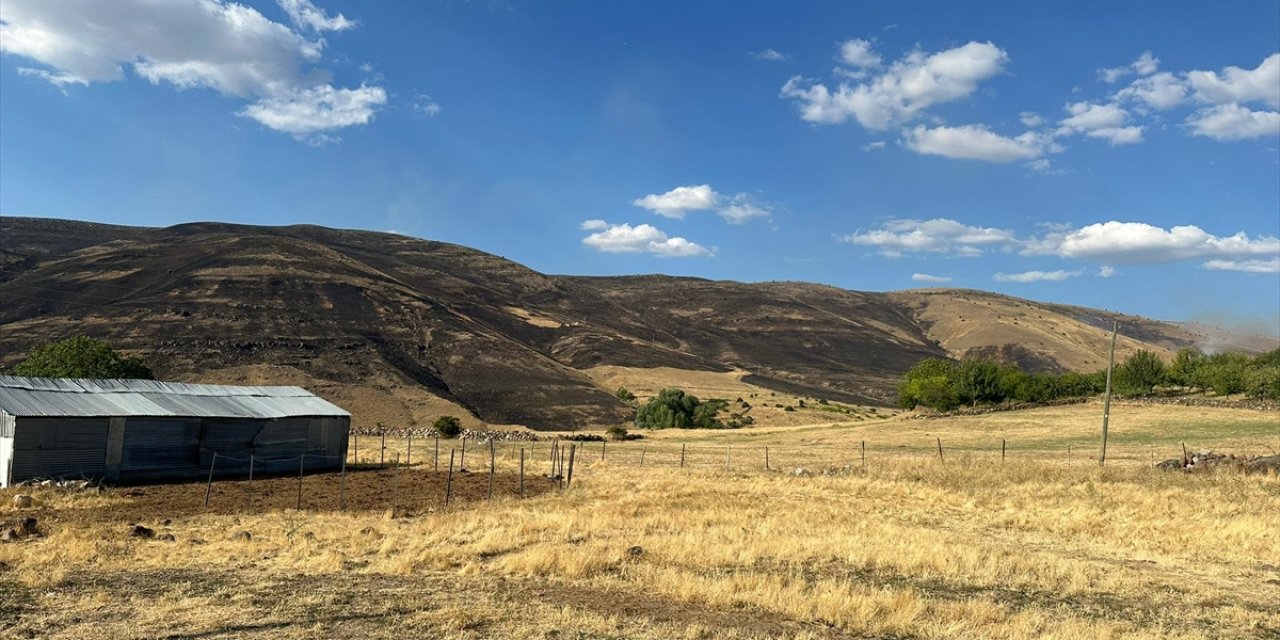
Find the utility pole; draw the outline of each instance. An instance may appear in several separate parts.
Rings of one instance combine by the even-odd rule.
[[[1102,428],[1101,451],[1099,462],[1100,466],[1105,466],[1109,419],[1112,390],[1112,377],[1114,366],[1115,348],[1118,331],[1118,321],[1113,321],[1113,330],[1110,343],[1109,356],[1105,388],[1104,403],[1104,410],[1102,422]]]

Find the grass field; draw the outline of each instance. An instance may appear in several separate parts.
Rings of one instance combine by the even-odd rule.
[[[1280,415],[1245,410],[1116,406],[1107,468],[1096,466],[1099,406],[1092,404],[936,420],[885,420],[712,432],[663,432],[635,442],[582,446],[572,487],[519,500],[506,476],[497,500],[484,500],[474,473],[461,501],[392,518],[386,501],[368,493],[357,511],[180,512],[143,514],[144,523],[176,536],[174,543],[125,537],[140,500],[115,490],[101,494],[35,492],[46,536],[0,545],[0,636],[43,638],[329,638],[1257,638],[1280,637],[1280,477],[1223,473],[1196,475],[1155,471],[1148,462],[1181,454],[1181,445],[1250,455],[1280,451]],[[549,489],[547,444],[525,445],[530,482]],[[438,488],[429,449],[415,442],[414,467],[399,473],[433,475],[420,486]],[[499,445],[499,473],[514,472],[519,450]],[[8,491],[0,519],[17,519]],[[488,466],[475,452],[467,455],[473,472]],[[165,490],[202,493],[195,484]]]

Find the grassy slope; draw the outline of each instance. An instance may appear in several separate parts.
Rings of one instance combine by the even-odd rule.
[[[564,494],[468,505],[412,518],[388,519],[378,511],[355,514],[198,515],[174,520],[177,543],[127,541],[121,523],[75,526],[74,507],[130,500],[119,495],[42,497],[68,504],[46,540],[0,546],[0,635],[76,638],[125,638],[162,636],[297,638],[328,636],[479,638],[842,638],[1253,638],[1280,632],[1280,478],[1164,473],[1147,468],[1152,445],[1159,456],[1208,445],[1244,454],[1280,450],[1280,422],[1274,413],[1120,405],[1113,410],[1113,464],[1100,471],[1094,462],[1099,407],[1087,405],[939,420],[876,420],[841,426],[814,426],[721,432],[665,432],[639,442],[609,445],[603,463],[594,443],[580,456],[575,487]],[[819,468],[855,463],[863,439],[869,448],[868,472],[807,478],[763,472],[763,446],[770,446],[771,466]],[[539,443],[529,471],[545,472],[546,443]],[[225,531],[253,530],[252,543],[224,540]],[[1009,461],[998,462],[1001,437],[1012,444]],[[948,463],[936,461],[935,437],[943,440]],[[688,446],[686,469],[676,468],[681,444]]]

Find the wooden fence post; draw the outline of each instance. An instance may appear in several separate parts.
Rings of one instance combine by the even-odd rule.
[[[461,471],[465,470],[466,437],[461,437],[461,450],[459,458],[459,470]]]
[[[386,436],[386,431],[384,427],[381,431],[381,444],[380,459],[379,468],[385,468]]]
[[[408,432],[407,439],[406,466],[411,466],[412,443],[413,435],[412,429]]]
[[[682,444],[680,460],[680,468],[684,468],[685,462],[686,444]]]
[[[451,488],[454,465],[454,455],[456,450],[451,449],[450,454],[450,461],[447,475],[445,501],[444,499],[444,506],[447,507],[449,503],[451,495]]]
[[[521,498],[525,497],[524,480],[524,472],[525,452],[524,448],[520,448],[519,467],[519,489]]]
[[[644,466],[646,448],[642,448],[640,459],[640,466]]]
[[[217,459],[217,453],[215,450],[212,457],[207,486],[204,501],[204,505],[207,507],[209,503],[211,490],[211,486]]]
[[[489,478],[488,495],[488,499],[492,500],[493,495],[495,472],[495,450],[492,438],[489,441],[490,457]]]
[[[605,461],[605,459],[606,441],[602,440],[601,443],[601,462]]]
[[[575,457],[576,449],[576,445],[571,445],[569,453],[568,474],[566,482],[566,486],[571,486],[572,481]]]
[[[438,471],[439,455],[439,434],[437,433],[434,437],[434,446],[433,467],[433,471]]]
[[[358,443],[359,437],[359,433],[357,430],[354,434],[354,460],[355,464],[359,465],[359,459],[358,454],[359,448]]]
[[[940,440],[940,436],[937,439],[937,445],[939,458],[941,463],[945,464],[945,460],[943,456],[943,451],[942,446]]]
[[[769,448],[766,445],[764,448],[765,459],[765,463],[766,471],[770,470]]]
[[[299,470],[298,481],[297,498],[295,508],[296,510],[300,510],[301,504],[302,490],[303,476],[305,453],[299,455]]]
[[[865,440],[861,440],[861,465],[864,471],[866,468],[866,445]]]

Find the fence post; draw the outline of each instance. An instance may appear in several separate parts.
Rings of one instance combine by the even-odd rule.
[[[412,441],[413,435],[412,429],[410,429],[407,436],[407,446],[406,459],[405,466],[411,466]]]
[[[359,448],[358,444],[359,436],[359,432],[355,430],[354,437],[354,460],[355,464],[359,465],[359,459],[358,454]]]
[[[770,470],[769,448],[766,446],[764,447],[765,461],[766,471]]]
[[[346,501],[345,494],[347,461],[345,456],[344,456],[341,463],[340,480],[340,510],[345,511]]]
[[[433,471],[438,471],[439,455],[439,437],[438,432],[434,437],[434,448],[433,467]]]
[[[519,483],[520,497],[523,498],[525,494],[524,485],[524,472],[525,452],[524,448],[520,448],[519,469]]]
[[[645,457],[646,449],[642,448],[640,459],[640,466],[644,466]]]
[[[571,486],[572,481],[575,457],[576,449],[576,445],[570,445],[568,473],[566,482],[566,486]]]
[[[605,459],[606,441],[602,440],[601,443],[602,444],[601,449],[601,462],[605,461]]]
[[[495,450],[492,438],[489,440],[490,458],[489,477],[488,498],[491,501],[493,497],[495,470]]]
[[[455,450],[451,448],[450,455],[450,462],[448,470],[446,485],[446,491],[444,503],[444,506],[447,507],[449,503],[451,495],[451,488],[454,465],[454,456]]]
[[[1004,463],[1006,456],[1006,441],[1003,437],[1002,439],[1001,454],[1001,459]]]
[[[385,458],[386,446],[385,442],[386,438],[386,431],[384,427],[381,431],[381,442],[380,459],[379,468],[385,468]]]
[[[684,468],[685,464],[685,460],[686,444],[682,444],[680,462],[680,468]]]
[[[866,445],[865,440],[861,440],[861,466],[865,472],[866,466]]]
[[[392,496],[391,517],[394,518],[398,515],[398,492],[400,481],[401,469],[399,452],[397,450],[393,464],[393,489]]]
[[[940,437],[938,437],[937,440],[938,453],[940,461],[945,465],[945,461],[943,455],[943,451],[942,446],[940,441]]]
[[[724,470],[729,471],[731,467],[731,447],[726,447],[726,466]]]
[[[254,472],[254,455],[251,449],[249,471],[249,475],[247,487],[247,500],[248,510],[252,512],[253,506],[252,484]]]
[[[461,450],[459,460],[459,470],[465,470],[466,437],[464,436],[460,438],[461,442]]]
[[[300,511],[302,492],[303,475],[305,452],[299,455],[299,467],[298,484],[297,497],[295,509]]]
[[[211,490],[211,486],[214,473],[214,469],[216,465],[217,453],[215,450],[212,456],[208,482],[205,495],[204,504],[207,507],[209,503]]]

